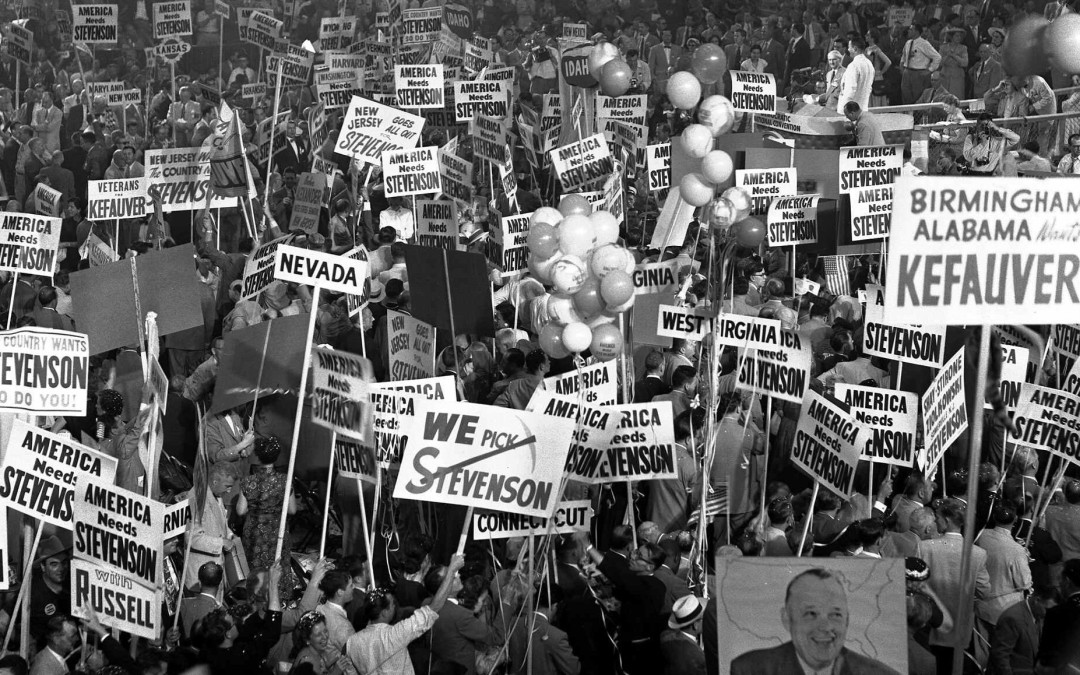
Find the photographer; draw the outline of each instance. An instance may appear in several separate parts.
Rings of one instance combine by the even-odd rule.
[[[973,131],[964,140],[963,156],[966,163],[965,175],[1003,175],[1003,168],[1005,149],[1019,142],[1019,136],[1013,131],[996,125],[991,114],[983,111],[978,117]]]

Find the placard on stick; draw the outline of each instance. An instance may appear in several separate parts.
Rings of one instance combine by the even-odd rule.
[[[847,499],[852,491],[856,469],[862,449],[861,438],[862,427],[848,412],[829,399],[812,390],[807,393],[794,440],[791,457],[795,465],[816,481],[843,499]]]

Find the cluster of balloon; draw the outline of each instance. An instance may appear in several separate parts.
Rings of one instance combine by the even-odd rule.
[[[558,208],[542,207],[533,213],[527,240],[530,273],[538,280],[553,290],[543,298],[544,310],[533,315],[533,326],[538,329],[540,346],[551,358],[560,358],[590,350],[594,357],[604,362],[615,358],[623,351],[623,336],[615,318],[632,307],[634,300],[633,273],[636,261],[633,255],[618,243],[619,227],[616,218],[606,210],[593,211],[589,201],[577,193],[563,196]]]
[[[1003,46],[1003,62],[1007,73],[1021,75],[1045,73],[1047,60],[1054,69],[1070,74],[1080,74],[1080,15],[1071,12],[1062,14],[1047,25],[1043,18],[1037,21],[1025,20],[1028,26],[1034,25],[1034,29],[1028,29],[1027,33],[1010,40],[1018,26],[1010,28]],[[1041,54],[1042,69],[1036,68],[1030,72],[1013,72],[1006,64],[1015,61],[1015,56],[1010,49],[1012,43],[1027,43],[1030,37],[1034,37],[1035,46],[1029,48],[1033,54]],[[1038,62],[1031,66],[1040,66]],[[1021,45],[1017,44],[1016,51]]]

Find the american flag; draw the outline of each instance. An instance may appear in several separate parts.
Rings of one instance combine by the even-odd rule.
[[[829,290],[836,295],[851,295],[851,288],[848,256],[840,255],[823,256],[824,273],[826,278],[826,284]]]

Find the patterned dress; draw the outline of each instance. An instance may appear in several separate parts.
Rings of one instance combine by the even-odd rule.
[[[245,552],[251,570],[267,569],[273,563],[280,517],[285,495],[286,475],[275,472],[273,466],[255,466],[250,475],[241,480],[241,491],[248,503],[248,510],[243,528],[242,538]],[[287,527],[282,548],[282,577],[280,585],[283,593],[292,589],[296,580],[290,562],[291,538]]]

